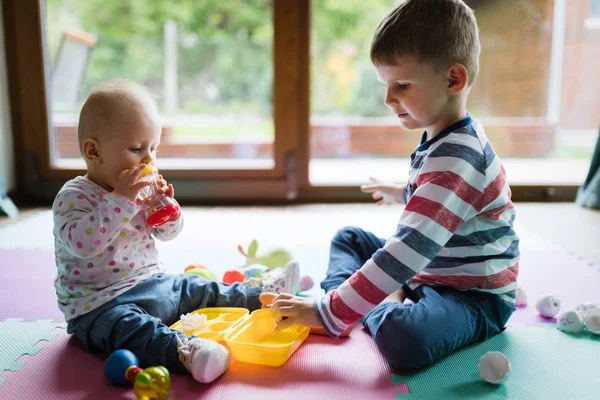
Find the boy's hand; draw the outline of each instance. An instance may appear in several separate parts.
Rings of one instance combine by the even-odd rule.
[[[146,166],[144,163],[137,166],[123,171],[122,171],[119,176],[118,182],[112,190],[128,198],[133,202],[135,202],[140,191],[145,187],[149,186],[152,183],[147,181],[137,182],[143,170]]]
[[[174,198],[174,189],[172,185],[173,184],[167,184],[166,180],[164,179],[162,175],[159,175],[157,183],[158,185],[158,192],[164,194],[165,194],[169,197]]]
[[[313,300],[305,298],[293,296],[288,294],[280,294],[275,297],[270,305],[270,311],[277,324],[275,331],[282,330],[294,325],[303,325],[311,327],[322,327],[313,308]],[[265,294],[261,294],[261,303],[265,304]]]
[[[396,203],[403,204],[404,202],[404,187],[400,185],[381,181],[372,177],[370,179],[370,184],[361,185],[361,190],[366,193],[373,193],[372,198],[377,201],[376,204],[379,205]]]

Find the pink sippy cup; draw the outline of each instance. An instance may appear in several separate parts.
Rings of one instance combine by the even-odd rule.
[[[176,200],[164,194],[158,192],[158,170],[151,165],[147,165],[142,172],[138,181],[150,181],[152,184],[142,189],[138,194],[142,199],[142,207],[146,218],[147,224],[151,227],[156,227],[164,224],[179,217],[181,213],[181,208]]]

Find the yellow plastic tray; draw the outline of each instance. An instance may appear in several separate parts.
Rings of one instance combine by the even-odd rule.
[[[304,341],[309,334],[310,328],[305,326],[293,326],[281,331],[274,333],[275,323],[268,309],[261,309],[253,312],[225,333],[224,339],[236,359],[243,362],[273,366],[280,366],[284,364]]]
[[[248,315],[249,311],[244,308],[235,308],[204,308],[193,311],[191,314],[205,314],[207,318],[207,324],[200,329],[191,331],[189,330],[184,330],[181,325],[181,321],[178,321],[169,327],[172,329],[180,330],[188,336],[195,336],[219,342],[223,341],[223,338],[226,332],[232,328],[238,323],[242,321],[244,317]]]

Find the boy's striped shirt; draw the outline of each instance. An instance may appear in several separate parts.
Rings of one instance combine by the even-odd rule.
[[[406,283],[413,289],[422,284],[451,286],[459,290],[477,290],[493,293],[510,302],[514,302],[519,258],[519,238],[512,228],[515,214],[504,169],[486,136],[481,123],[467,115],[464,119],[449,126],[428,142],[424,133],[420,144],[412,155],[409,179],[405,192],[406,207],[403,211],[396,231],[370,259],[342,285],[316,301],[314,306],[318,317],[329,334],[336,337],[350,325],[360,319],[390,294]]]

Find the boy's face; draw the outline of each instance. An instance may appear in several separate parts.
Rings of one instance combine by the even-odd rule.
[[[122,171],[129,169],[142,163],[149,164],[155,162],[157,148],[160,143],[161,127],[157,120],[146,116],[133,114],[116,124],[116,129],[100,140],[100,151],[101,161],[98,166],[94,165],[96,172],[95,176],[101,179],[102,185],[110,189],[114,188]]]
[[[426,129],[430,138],[446,127],[446,119],[447,105],[449,96],[447,92],[448,82],[443,71],[436,71],[431,63],[422,63],[413,58],[400,58],[396,65],[375,65],[379,81],[383,83],[386,89],[385,102],[397,116],[403,129],[409,130]]]

